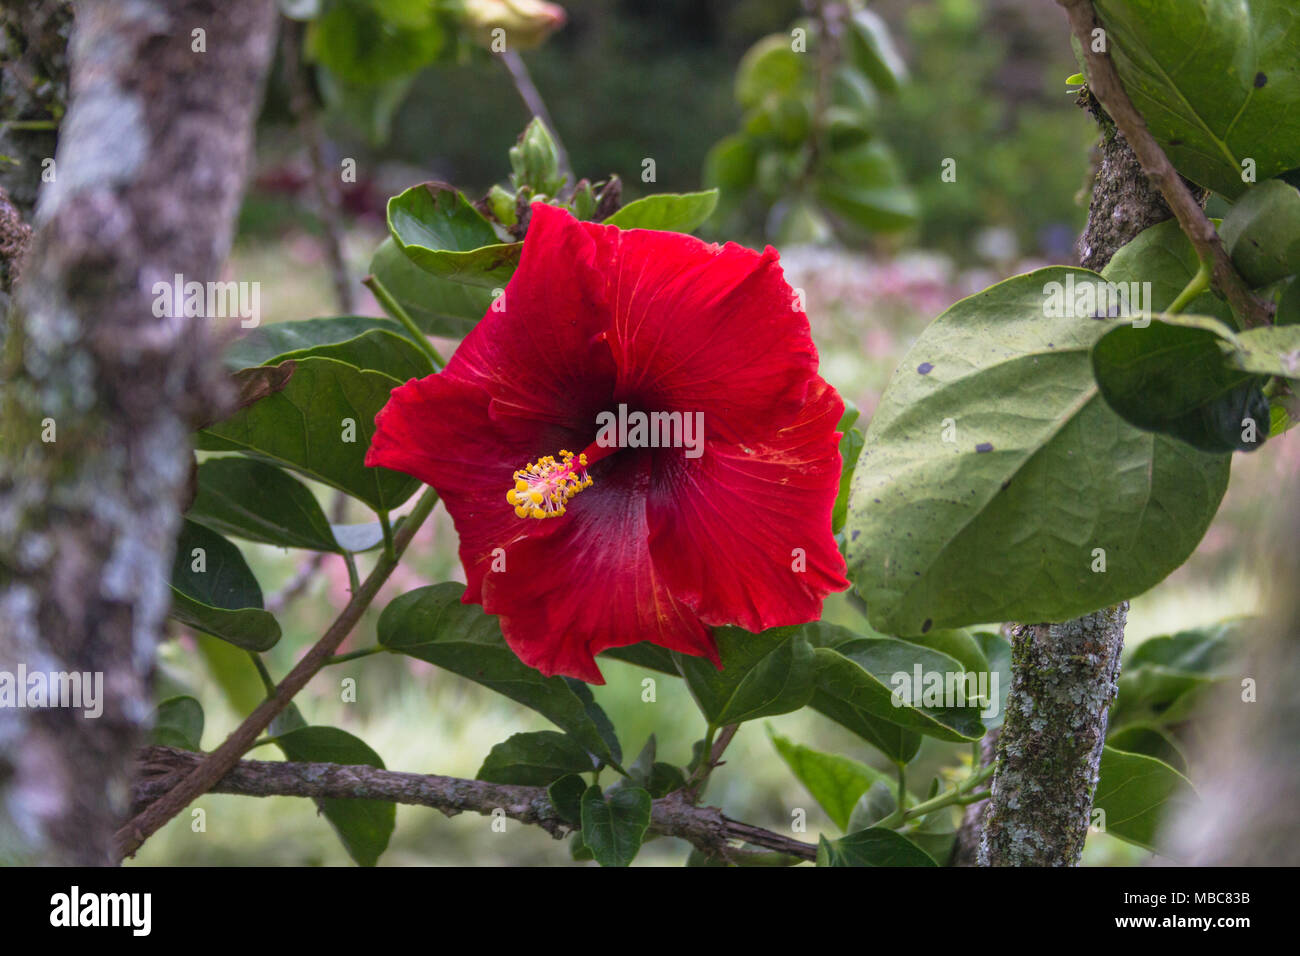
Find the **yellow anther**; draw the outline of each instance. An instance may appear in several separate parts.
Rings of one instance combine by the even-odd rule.
[[[576,494],[592,485],[592,480],[586,471],[587,459],[585,455],[575,457],[572,452],[561,450],[559,462],[553,456],[545,456],[514,473],[515,485],[506,495],[507,502],[514,507],[515,514],[521,518],[545,519],[563,515],[566,510],[566,503]]]

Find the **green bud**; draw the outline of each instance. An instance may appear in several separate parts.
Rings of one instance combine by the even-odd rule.
[[[509,156],[513,172],[513,181],[516,188],[527,185],[537,192],[555,196],[565,182],[559,171],[558,155],[554,142],[545,126],[540,119],[534,118],[520,136],[515,146],[510,149]]]
[[[571,208],[577,219],[585,221],[592,219],[596,211],[598,201],[591,184],[588,180],[584,179],[577,184],[571,200]]]
[[[516,208],[516,195],[497,185],[493,185],[486,198],[489,207],[493,215],[502,225],[509,226],[515,225],[517,221]]]

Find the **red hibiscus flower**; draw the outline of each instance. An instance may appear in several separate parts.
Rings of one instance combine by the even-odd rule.
[[[709,626],[736,624],[753,631],[817,620],[826,594],[849,586],[830,528],[841,468],[836,428],[844,403],[817,374],[818,359],[805,315],[782,275],[776,250],[710,245],[687,235],[581,223],[560,208],[536,203],[517,270],[499,300],[461,344],[442,372],[399,386],[380,413],[365,464],[403,471],[437,488],[455,522],[468,586],[463,599],[499,616],[505,639],[524,662],[548,675],[561,674],[603,684],[593,655],[604,649],[643,641],[719,662]]]

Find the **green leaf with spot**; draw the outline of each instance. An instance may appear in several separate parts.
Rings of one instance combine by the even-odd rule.
[[[1261,181],[1294,167],[1300,152],[1300,73],[1295,66],[1300,59],[1300,9],[1290,0],[1095,0],[1095,6],[1106,35],[1108,50],[1128,95],[1179,172],[1196,183],[1234,198],[1246,190],[1243,161],[1254,160],[1254,177]]]
[[[1204,454],[1173,438],[1141,431],[1125,423],[1102,399],[1093,376],[1091,348],[1108,327],[1105,323],[1048,307],[1071,276],[1076,284],[1101,280],[1088,270],[1051,267],[1009,279],[955,304],[925,330],[893,375],[871,422],[853,480],[847,530],[850,574],[878,631],[908,635],[988,621],[1067,619],[1142,593],[1183,563],[1204,534],[1227,486],[1229,456]],[[1097,547],[1106,553],[1107,573],[1092,572]]]
[[[1300,272],[1300,188],[1281,179],[1273,179],[1258,184],[1247,191],[1224,217],[1219,229],[1225,247],[1239,273],[1252,287],[1262,287]]]

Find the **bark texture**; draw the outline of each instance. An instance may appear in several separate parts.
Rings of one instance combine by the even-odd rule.
[[[1012,681],[997,750],[999,762],[984,823],[979,858],[982,865],[1072,866],[1078,862],[1087,833],[1107,724],[1107,712],[1115,697],[1128,604],[1124,603],[1060,624],[1019,625],[1012,629]]]
[[[228,403],[234,393],[222,372],[210,320],[154,315],[155,282],[219,280],[242,187],[275,24],[272,0],[127,0],[78,5],[70,49],[70,106],[59,132],[55,181],[42,184],[30,248],[3,332],[0,473],[0,670],[101,672],[104,713],[95,720],[70,707],[0,710],[0,857],[27,862],[101,864],[113,860],[113,833],[128,807],[132,758],[149,711],[147,684],[164,617],[178,512],[190,465],[190,422]]]

